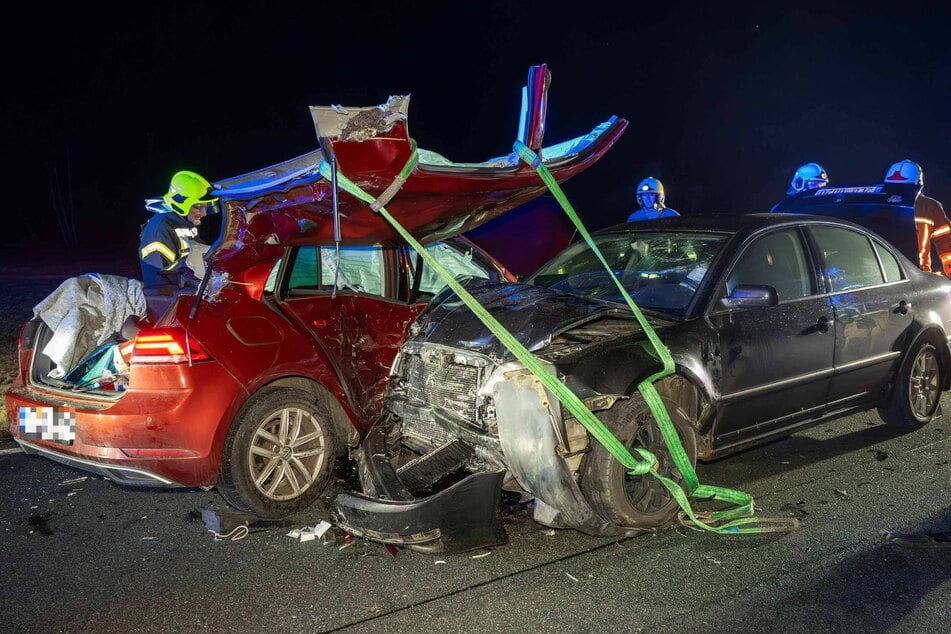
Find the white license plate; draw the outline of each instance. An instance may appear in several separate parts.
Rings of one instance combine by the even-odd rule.
[[[76,434],[75,412],[60,408],[39,406],[35,407],[20,406],[18,414],[18,426],[21,436],[26,439],[50,441],[70,445],[75,440]]]

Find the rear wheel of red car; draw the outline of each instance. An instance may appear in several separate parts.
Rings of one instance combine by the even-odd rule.
[[[937,348],[930,343],[921,342],[911,351],[901,369],[892,396],[892,401],[888,408],[879,408],[879,415],[886,423],[907,429],[918,429],[934,419],[938,411],[944,376],[944,370]]]
[[[592,448],[582,464],[580,485],[583,493],[596,512],[608,521],[625,528],[657,528],[670,523],[679,507],[664,485],[652,475],[636,476],[629,475],[626,468],[599,443],[592,439]],[[658,458],[658,473],[681,484],[683,480],[673,461],[657,423],[643,398],[638,394],[629,399],[618,403],[610,410],[598,414],[600,419],[636,459],[641,458],[634,448],[645,448]],[[687,416],[672,400],[664,399],[665,406],[692,465],[696,465],[697,451],[697,437]]]
[[[232,506],[262,517],[283,517],[307,507],[317,499],[329,480],[335,459],[335,438],[329,413],[307,392],[294,389],[274,388],[254,395],[239,412],[227,435],[223,451],[218,487],[220,492]]]

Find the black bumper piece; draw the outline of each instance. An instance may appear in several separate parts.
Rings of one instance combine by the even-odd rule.
[[[444,490],[424,498],[414,498],[402,484],[381,450],[384,436],[378,425],[370,431],[358,453],[359,472],[363,489],[377,497],[353,492],[339,494],[334,501],[335,520],[339,527],[354,535],[373,541],[401,546],[428,553],[455,553],[507,543],[507,537],[501,521],[501,486],[505,471],[474,473]]]

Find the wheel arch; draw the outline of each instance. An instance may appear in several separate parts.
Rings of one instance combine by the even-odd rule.
[[[680,405],[695,431],[697,438],[698,459],[705,459],[711,451],[708,435],[705,433],[712,419],[713,409],[710,395],[702,381],[686,367],[676,366],[675,372],[656,381],[655,387],[660,395]]]
[[[306,392],[327,406],[336,436],[338,451],[338,456],[343,454],[348,447],[356,446],[359,442],[359,434],[356,427],[352,423],[347,413],[329,389],[318,382],[307,377],[297,376],[288,376],[277,379],[259,387],[255,392],[249,394],[245,402],[249,402],[253,396],[266,390],[285,389],[296,389]]]
[[[909,363],[913,362],[912,353],[922,343],[928,343],[932,345],[938,350],[941,366],[942,382],[941,386],[942,390],[948,390],[951,386],[951,352],[946,334],[936,325],[926,325],[913,336],[909,344],[905,349],[902,356],[897,375],[901,375]],[[894,381],[889,393],[895,388]]]

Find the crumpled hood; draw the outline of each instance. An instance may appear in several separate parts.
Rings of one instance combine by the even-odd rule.
[[[470,279],[461,284],[481,305],[530,351],[542,349],[560,332],[611,313],[624,312],[617,304],[554,291],[542,287],[520,283],[502,283],[479,279]],[[461,300],[456,294],[447,289],[438,295],[411,327],[409,340],[443,345],[478,352],[500,362],[515,358]],[[639,329],[636,323],[632,323],[632,330]]]

